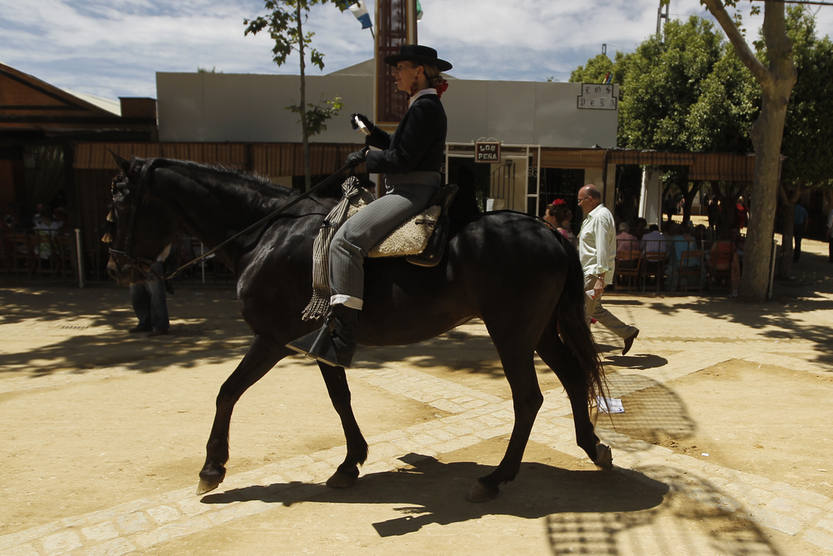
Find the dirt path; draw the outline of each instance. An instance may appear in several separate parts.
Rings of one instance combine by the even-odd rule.
[[[81,290],[60,286],[6,287],[0,291],[0,420],[5,478],[0,484],[0,552],[62,553],[193,552],[222,553],[506,553],[511,552],[629,554],[833,554],[833,470],[829,463],[832,382],[829,340],[833,317],[833,288],[819,276],[825,267],[809,253],[806,274],[765,306],[750,306],[727,298],[610,296],[607,308],[643,330],[631,354],[622,358],[618,339],[594,328],[609,371],[612,397],[622,398],[626,413],[599,418],[599,434],[613,445],[617,471],[600,473],[575,446],[568,404],[553,374],[537,360],[544,399],[520,475],[494,503],[466,504],[463,496],[474,479],[501,459],[511,427],[511,396],[482,324],[472,321],[435,340],[414,346],[362,350],[350,378],[356,415],[372,448],[356,488],[335,492],[321,485],[343,456],[343,436],[316,366],[301,358],[287,359],[242,397],[232,420],[230,473],[220,489],[202,498],[193,494],[219,386],[244,354],[249,337],[230,289],[182,288],[171,298],[172,336],[152,338],[127,334],[132,318],[124,289],[98,286]]]

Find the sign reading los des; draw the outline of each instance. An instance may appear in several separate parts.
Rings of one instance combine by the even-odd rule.
[[[577,109],[590,109],[613,110],[617,109],[617,99],[615,95],[615,89],[613,84],[596,84],[582,83],[581,88],[581,94],[577,98]]]
[[[500,141],[479,141],[475,143],[475,162],[490,163],[500,162]]]

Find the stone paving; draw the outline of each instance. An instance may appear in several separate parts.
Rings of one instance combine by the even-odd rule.
[[[823,554],[833,553],[833,500],[821,494],[750,473],[721,466],[604,429],[599,435],[614,448],[614,464],[621,470],[639,470],[646,477],[665,483],[686,508],[695,508],[704,515],[740,514],[760,528],[775,530]],[[0,536],[0,554],[124,554],[134,552],[165,552],[166,543],[262,513],[287,511],[263,500],[248,500],[219,504],[204,504],[190,485],[155,496],[121,502],[98,511],[70,517]],[[626,321],[639,323],[642,331],[635,348],[641,353],[661,352],[669,355],[665,365],[651,370],[650,379],[663,384],[732,358],[779,365],[791,369],[830,372],[823,346],[806,338],[779,339],[766,335],[773,330],[765,324],[756,328],[739,325],[736,319],[703,315],[701,297],[659,298],[627,295],[610,295],[608,307]],[[383,353],[373,353],[375,368],[350,370],[351,383],[360,382],[438,409],[440,418],[367,437],[372,456],[362,470],[362,475],[407,467],[401,456],[411,453],[424,458],[436,457],[509,434],[513,419],[511,400],[480,390],[454,378],[385,360]],[[220,490],[240,489],[250,485],[271,485],[276,489],[291,489],[297,499],[319,492],[320,484],[343,459],[343,446],[329,446],[302,456],[291,457],[246,472],[230,473]],[[586,457],[575,445],[569,403],[559,387],[545,391],[545,403],[537,418],[531,441],[580,459]],[[609,533],[621,526],[616,523],[597,524],[589,515],[561,514],[547,517],[549,533],[562,539],[578,538],[597,525]],[[617,544],[611,547],[609,539],[585,546],[603,553],[664,553],[668,547],[651,545],[651,536],[637,538],[639,527],[622,528]],[[754,533],[737,530],[732,544],[723,545],[727,553],[773,554],[775,550]],[[645,385],[626,378],[640,375],[641,370],[621,368],[610,382],[616,397]],[[14,377],[0,381],[0,392],[22,391],[33,386],[26,378]],[[692,544],[680,553],[712,553],[712,549],[687,536],[678,542]],[[475,321],[460,328],[473,337],[486,337],[482,324]],[[57,374],[45,379],[57,382],[89,380],[89,376]],[[599,344],[617,345],[617,340],[602,330],[594,330]],[[665,532],[669,543],[678,532],[672,527]],[[810,322],[820,315],[795,315]],[[830,323],[830,309],[821,317]],[[119,368],[105,371],[117,376]]]

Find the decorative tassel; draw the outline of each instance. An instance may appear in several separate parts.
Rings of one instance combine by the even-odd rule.
[[[103,243],[108,244],[112,242],[112,240],[111,236],[109,232],[107,232],[101,237],[100,241]]]
[[[352,200],[363,191],[359,181],[355,176],[350,176],[342,183],[343,197],[324,219],[314,242],[312,255],[313,293],[311,299],[302,312],[302,321],[317,320],[326,315],[329,308],[331,289],[329,277],[329,248],[333,237],[340,226],[347,219]],[[360,196],[358,203],[362,201]]]
[[[106,216],[106,221],[111,223],[115,221],[114,220],[112,210],[110,212],[109,210]]]

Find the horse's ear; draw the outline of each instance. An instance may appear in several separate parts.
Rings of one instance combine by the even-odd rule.
[[[129,161],[121,157],[113,151],[108,149],[118,166],[125,174],[128,172],[130,165]]]

